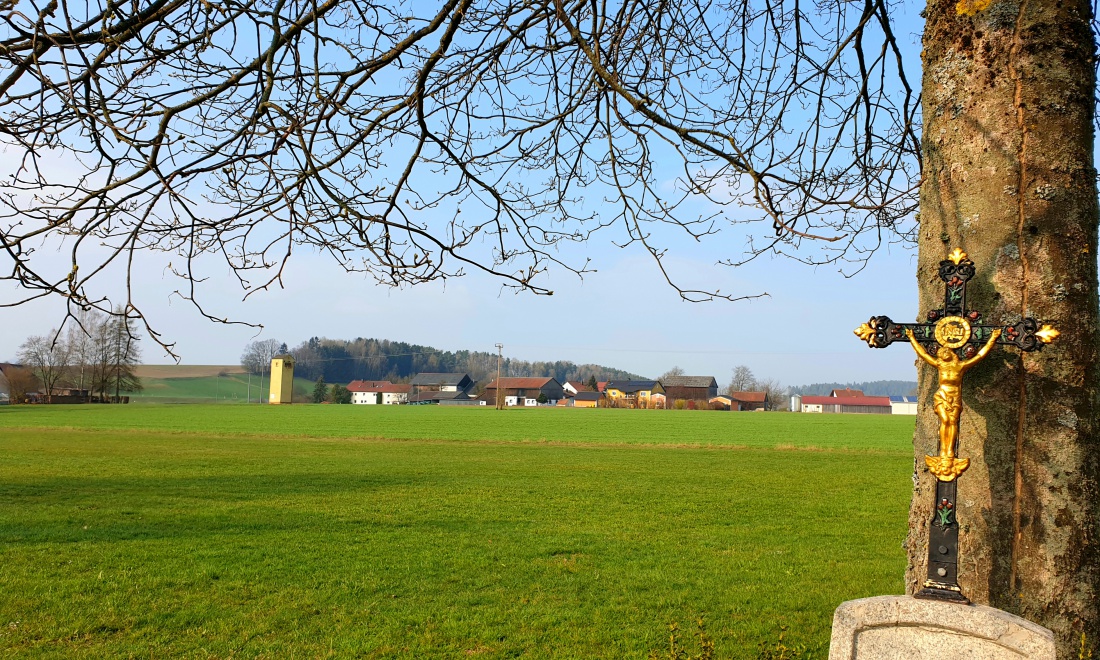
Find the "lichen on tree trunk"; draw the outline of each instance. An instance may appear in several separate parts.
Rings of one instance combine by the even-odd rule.
[[[942,305],[943,291],[936,266],[955,246],[965,250],[978,270],[968,289],[968,307],[983,312],[986,322],[1008,324],[1028,315],[1056,325],[1062,334],[1055,343],[1034,354],[999,348],[964,378],[959,454],[972,462],[959,481],[960,583],[969,599],[1022,615],[1055,631],[1061,657],[1076,657],[1084,633],[1087,645],[1100,650],[1100,459],[1098,406],[1097,188],[1093,157],[1094,40],[1090,25],[1092,7],[1086,2],[999,1],[990,4],[936,0],[927,5],[923,55],[923,172],[919,245],[920,318]],[[927,538],[935,482],[924,466],[923,455],[936,453],[939,423],[930,406],[937,376],[929,366],[919,366],[922,407],[915,434],[915,487],[909,522],[907,591],[917,591],[926,576]]]

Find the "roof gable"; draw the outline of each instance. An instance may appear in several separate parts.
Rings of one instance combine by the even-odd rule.
[[[503,377],[499,379],[499,387],[505,389],[541,389],[548,386],[555,387],[560,387],[555,378],[547,377]],[[498,380],[494,380],[485,388],[494,390],[498,388]]]
[[[469,375],[465,373],[418,373],[410,382],[411,385],[420,386],[460,386],[472,382]]]
[[[355,380],[348,384],[347,389],[351,392],[394,393],[408,393],[411,389],[411,385],[395,384],[388,381],[371,381]]]
[[[768,398],[767,392],[759,391],[760,392],[750,391],[740,391],[729,394],[729,396],[734,400],[746,403],[765,403]]]
[[[717,383],[715,378],[710,376],[675,376],[661,379],[661,384],[665,387],[677,387],[704,388],[717,387]]]
[[[608,381],[604,390],[613,389],[618,390],[622,392],[627,393],[642,391],[650,391],[659,386],[660,382],[653,380],[640,380],[636,381]]]

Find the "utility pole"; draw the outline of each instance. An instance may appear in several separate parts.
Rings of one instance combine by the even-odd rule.
[[[500,393],[500,375],[503,345],[500,343],[496,343],[495,346],[498,350],[497,375],[495,393],[495,403],[498,410],[502,410],[502,401]]]

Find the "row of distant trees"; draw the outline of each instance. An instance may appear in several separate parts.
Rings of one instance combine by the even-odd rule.
[[[482,386],[496,377],[498,357],[495,353],[463,350],[443,351],[431,347],[395,341],[364,338],[341,340],[314,337],[291,348],[277,339],[254,341],[246,346],[241,357],[241,365],[252,374],[263,375],[269,367],[271,358],[282,353],[289,353],[295,357],[295,376],[315,381],[320,378],[329,383],[347,383],[353,380],[386,380],[397,383],[406,382],[419,373],[467,373]],[[629,380],[641,377],[625,371],[589,364],[579,364],[569,361],[526,361],[503,357],[500,367],[501,376],[518,376],[543,375],[556,378],[559,382],[619,379]]]
[[[334,384],[330,387],[326,386],[323,376],[319,376],[315,382],[312,397],[313,403],[317,403],[352,404],[352,393],[348,390],[346,386],[339,384]]]
[[[12,402],[17,403],[27,399],[30,394],[40,390],[47,401],[53,401],[59,390],[70,389],[88,393],[88,398],[101,401],[118,400],[123,392],[134,392],[142,390],[142,383],[135,370],[141,360],[140,338],[136,325],[137,318],[120,308],[112,316],[93,310],[82,312],[73,318],[64,332],[53,329],[46,335],[28,337],[21,345],[16,356],[17,365],[5,371]]]

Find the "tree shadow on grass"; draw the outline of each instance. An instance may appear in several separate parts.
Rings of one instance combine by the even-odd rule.
[[[55,477],[0,484],[0,544],[59,543],[200,537],[216,534],[257,534],[319,530],[337,530],[344,525],[391,524],[395,522],[381,520],[374,504],[410,491],[436,487],[441,479],[433,475],[374,474],[350,476],[346,473],[282,473],[161,477]],[[345,504],[339,511],[331,505],[337,501]],[[416,524],[432,524],[420,519]]]

